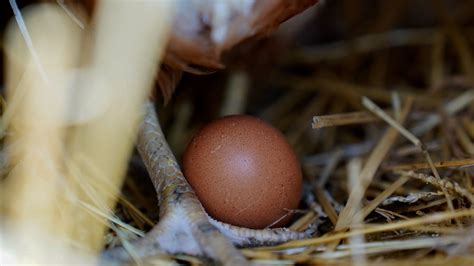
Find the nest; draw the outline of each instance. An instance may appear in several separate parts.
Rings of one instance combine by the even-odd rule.
[[[239,251],[250,261],[260,264],[329,264],[385,265],[440,264],[470,265],[474,259],[474,88],[474,6],[472,1],[326,1],[296,21],[290,21],[268,39],[244,42],[223,57],[226,69],[207,76],[184,75],[168,104],[156,103],[160,122],[167,141],[179,162],[188,142],[201,126],[215,118],[228,114],[245,113],[262,118],[282,131],[299,156],[304,174],[304,192],[299,209],[289,210],[294,216],[288,228],[296,232],[311,232],[311,236],[278,244],[239,247]],[[110,228],[105,237],[106,248],[125,246],[142,237],[160,221],[160,210],[155,191],[139,154],[135,152],[129,162],[127,174],[113,215],[107,215]],[[209,257],[198,255],[161,253],[137,258],[140,262],[151,265],[164,263],[211,264]]]

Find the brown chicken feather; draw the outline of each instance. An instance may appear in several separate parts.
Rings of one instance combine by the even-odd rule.
[[[169,101],[183,71],[195,74],[209,74],[225,67],[220,59],[223,52],[228,50],[245,40],[256,37],[267,35],[276,29],[281,23],[303,11],[318,2],[320,0],[232,0],[228,1],[216,0],[176,0],[176,13],[166,53],[163,59],[163,66],[157,78],[158,83],[165,103]],[[83,5],[87,10],[92,15],[96,0],[84,0]],[[77,2],[70,0],[66,2],[73,6]]]
[[[166,55],[163,62],[176,71],[183,71],[198,74],[206,74],[211,73],[224,67],[220,60],[221,54],[243,41],[250,38],[267,35],[273,31],[283,22],[318,2],[318,0],[263,0],[241,1],[230,1],[226,2],[217,0],[198,1],[188,0],[181,0],[178,4],[178,8]],[[165,103],[169,100],[177,83],[169,83],[161,82],[160,87]]]

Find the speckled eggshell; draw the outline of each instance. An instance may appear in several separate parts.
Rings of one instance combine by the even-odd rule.
[[[294,152],[282,133],[270,125],[260,119],[244,115],[226,116],[209,124],[196,134],[188,146],[183,158],[184,174],[206,210],[210,216],[223,222],[247,228],[260,229],[270,226],[275,227],[281,227],[288,223],[290,215],[276,223],[277,221],[288,214],[288,210],[297,208],[300,199],[302,186],[302,175],[300,165]]]

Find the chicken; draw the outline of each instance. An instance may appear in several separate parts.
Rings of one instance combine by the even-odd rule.
[[[151,232],[134,244],[140,256],[147,256],[163,252],[178,252],[209,256],[219,263],[240,265],[245,264],[245,259],[233,245],[250,246],[279,243],[293,239],[308,237],[313,232],[294,232],[284,228],[257,230],[242,228],[222,223],[211,218],[206,214],[188,183],[185,179],[174,156],[168,146],[162,132],[153,107],[149,103],[144,121],[139,131],[137,147],[148,169],[160,202],[160,221]],[[224,67],[220,60],[221,55],[239,43],[250,38],[268,35],[286,20],[316,3],[319,0],[238,0],[232,1],[210,0],[178,0],[177,10],[167,49],[158,78],[158,84],[165,102],[170,99],[182,73],[209,74]],[[104,258],[122,261],[129,258],[124,248],[116,248],[104,252]]]

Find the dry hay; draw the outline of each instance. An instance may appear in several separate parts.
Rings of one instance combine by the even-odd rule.
[[[300,156],[305,176],[305,190],[299,210],[288,210],[296,214],[289,229],[302,232],[311,228],[317,229],[312,237],[272,246],[244,247],[240,250],[249,259],[260,264],[285,264],[306,263],[323,264],[389,265],[436,264],[471,265],[474,260],[474,88],[474,6],[471,1],[366,1],[358,5],[353,1],[329,1],[300,24],[302,34],[282,35],[250,47],[239,47],[238,55],[230,54],[228,70],[206,77],[185,76],[174,97],[166,107],[158,107],[163,130],[174,153],[179,158],[193,133],[206,122],[221,115],[244,112],[262,117],[283,131]],[[108,213],[110,203],[105,204],[101,201],[113,200],[118,191],[105,180],[92,178],[86,182],[76,176],[100,176],[90,161],[80,156],[67,163],[74,188],[88,195],[89,202],[75,202],[84,213],[100,219],[100,224],[110,228],[104,239],[107,248],[129,244],[142,236],[158,222],[158,210],[155,193],[139,156],[135,154],[130,160],[127,175],[114,213]],[[196,265],[210,263],[206,257],[178,254],[163,254],[140,259],[129,245],[129,250],[136,260],[146,264],[183,263]],[[10,166],[2,170],[3,177],[9,175],[14,168]],[[4,104],[2,123],[10,116]],[[10,149],[15,143],[4,143],[4,149]],[[11,203],[13,197],[2,202]],[[83,243],[72,243],[83,248]]]

